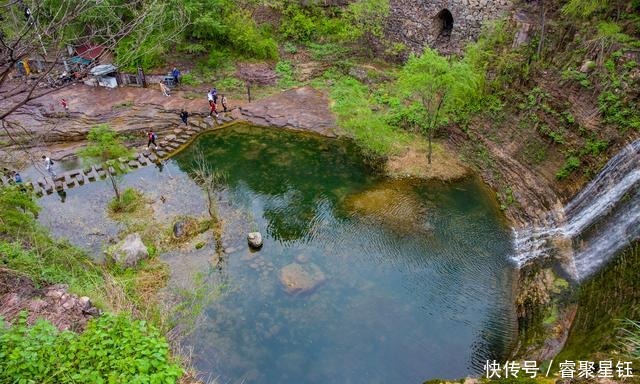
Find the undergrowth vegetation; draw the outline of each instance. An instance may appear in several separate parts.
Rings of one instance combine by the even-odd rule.
[[[80,334],[68,331],[59,331],[50,323],[40,319],[32,326],[27,326],[25,312],[18,321],[8,327],[0,321],[0,382],[13,383],[140,383],[174,383],[182,374],[181,369],[169,359],[169,347],[165,339],[155,327],[141,320],[132,320],[127,314],[117,315],[105,314],[89,322],[84,332]]]

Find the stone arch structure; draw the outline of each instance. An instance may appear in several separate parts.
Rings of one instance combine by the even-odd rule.
[[[450,37],[453,29],[454,21],[453,16],[449,10],[445,8],[440,11],[434,18],[434,33],[436,36],[436,38],[443,37]]]
[[[402,43],[415,53],[420,53],[428,46],[449,53],[461,51],[465,44],[476,39],[480,33],[482,24],[487,21],[496,19],[507,13],[511,8],[513,0],[390,0],[390,14],[386,27],[386,36],[390,41]]]

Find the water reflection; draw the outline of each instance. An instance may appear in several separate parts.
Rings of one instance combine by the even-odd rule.
[[[186,342],[194,346],[196,368],[228,382],[416,382],[435,377],[460,377],[482,369],[485,359],[504,356],[515,328],[511,303],[511,271],[506,258],[510,250],[509,234],[492,199],[474,179],[453,186],[381,179],[372,174],[349,143],[281,132],[244,127],[202,137],[194,146],[174,159],[185,172],[194,167],[194,154],[201,150],[216,169],[228,175],[225,197],[235,209],[248,213],[242,226],[267,232],[264,249],[252,255],[241,249],[231,254],[226,265],[229,279],[226,294],[208,306],[200,325]],[[328,279],[322,285],[301,296],[287,295],[279,280],[282,267],[293,264],[317,266]],[[225,219],[225,225],[234,226],[233,220]]]

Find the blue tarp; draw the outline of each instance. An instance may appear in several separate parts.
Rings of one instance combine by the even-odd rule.
[[[82,65],[88,65],[92,62],[91,61],[78,56],[74,56],[76,57],[72,57],[70,60],[71,63],[76,63]]]

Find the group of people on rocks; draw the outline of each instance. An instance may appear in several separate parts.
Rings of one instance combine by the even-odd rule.
[[[218,117],[218,108],[217,110],[218,94],[217,90],[214,86],[207,94],[208,102],[210,106],[210,111],[209,116],[213,116],[211,115],[214,114]],[[227,99],[223,93],[221,96],[221,104],[223,108],[223,112],[228,112]]]

